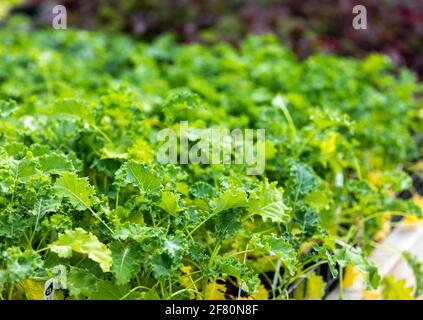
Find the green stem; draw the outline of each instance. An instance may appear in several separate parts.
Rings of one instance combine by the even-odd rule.
[[[116,192],[116,196],[115,209],[117,209],[119,204],[119,200],[120,188],[118,188]]]
[[[153,226],[154,227],[156,227],[155,219],[154,218],[153,211],[151,210],[149,211]]]
[[[143,286],[137,286],[132,289],[118,300],[124,300],[132,293],[140,289],[150,290],[150,288]]]
[[[14,285],[11,285],[9,289],[8,300],[13,300],[13,297]]]
[[[113,142],[104,131],[103,132],[100,128],[93,124],[91,124],[93,128],[103,136],[107,141],[109,143],[113,145]]]
[[[278,283],[279,273],[280,273],[281,261],[282,260],[278,259],[276,264],[275,271],[272,283],[272,291],[275,296],[276,290],[276,288]]]
[[[211,255],[208,266],[210,269],[213,265],[214,261],[216,258],[221,248],[221,244],[219,242],[214,248],[214,249]]]
[[[50,248],[49,247],[45,247],[45,248],[40,249],[36,251],[38,253],[49,250]]]
[[[113,229],[110,228],[107,223],[102,220],[97,213],[96,213],[89,207],[88,206],[89,211],[93,214],[93,216],[101,222],[113,235],[114,233]]]
[[[213,217],[217,215],[217,212],[214,212],[201,222],[195,227],[194,226],[194,230],[193,228],[188,235],[189,236],[190,236],[199,228],[205,223]]]
[[[358,160],[356,156],[352,146],[350,144],[348,148],[351,154],[352,159],[357,173],[358,178],[361,179],[362,179],[362,174],[360,165]]]
[[[243,264],[245,265],[246,263],[248,251],[249,244],[248,242],[244,251],[245,253],[244,252]],[[241,296],[241,286],[240,286],[238,291],[238,295],[237,299],[239,300]]]
[[[32,242],[34,238],[36,233],[36,229],[38,225],[40,216],[41,206],[41,202],[42,200],[39,201],[39,206],[36,220],[35,225],[30,237],[28,244],[28,248],[32,248]]]
[[[282,103],[279,107],[282,111],[288,123],[289,127],[292,132],[292,133],[295,137],[297,135],[296,128],[294,124],[293,120],[287,107],[285,103]]]
[[[344,295],[343,294],[343,267],[340,267],[339,274],[339,300],[343,300]]]
[[[165,296],[164,287],[162,281],[160,281],[160,287],[163,301],[164,299],[165,301]]]

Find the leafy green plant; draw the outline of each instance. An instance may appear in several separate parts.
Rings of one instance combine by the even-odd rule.
[[[395,198],[395,193],[410,187],[412,181],[400,168],[420,155],[413,138],[416,128],[422,128],[421,105],[414,97],[417,87],[413,74],[405,70],[394,76],[391,63],[383,56],[373,55],[362,61],[318,55],[300,62],[271,36],[247,37],[238,50],[224,43],[211,47],[196,45],[178,45],[167,35],[150,44],[140,43],[123,36],[67,30],[63,32],[42,31],[28,32],[20,20],[0,31],[0,195],[0,299],[31,299],[38,296],[44,281],[55,276],[54,267],[63,266],[67,269],[66,289],[55,290],[57,299],[194,299],[321,298],[327,279],[318,273],[327,266],[331,278],[342,278],[344,268],[351,264],[364,274],[369,288],[379,285],[378,269],[366,258],[387,220],[394,215],[421,214],[420,208],[411,202]],[[159,130],[166,128],[179,129],[180,121],[189,121],[194,128],[266,128],[266,168],[262,175],[247,175],[243,165],[161,165],[156,160]]]

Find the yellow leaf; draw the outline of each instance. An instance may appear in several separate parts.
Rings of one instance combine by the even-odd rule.
[[[368,173],[368,177],[367,178],[370,186],[374,189],[376,189],[376,187],[379,183],[380,179],[380,173],[377,171],[372,171]]]
[[[377,243],[378,242],[382,240],[387,237],[391,230],[391,227],[390,220],[387,220],[385,218],[381,229],[378,231],[374,237],[374,239]]]
[[[326,284],[322,276],[314,274],[309,275],[306,281],[304,281],[295,289],[294,294],[294,299],[299,300],[319,300],[323,298],[325,292],[325,288]]]
[[[297,235],[301,233],[301,230],[298,228],[293,228],[292,227],[291,232],[293,235]]]
[[[264,285],[260,285],[259,288],[258,292],[255,293],[250,296],[255,300],[268,300],[268,296],[269,294],[267,290]]]
[[[237,242],[232,242],[231,245],[232,248],[235,249],[239,249],[240,248],[240,244]]]
[[[351,265],[347,265],[342,283],[343,288],[347,288],[351,286],[356,278],[360,273],[358,269]]]
[[[363,299],[366,300],[380,300],[381,296],[381,293],[377,290],[364,290],[363,293]]]
[[[315,241],[309,241],[307,242],[303,242],[300,247],[300,253],[303,254],[308,252],[311,247],[315,244]]]
[[[420,196],[416,194],[416,195],[413,196],[413,200],[416,205],[423,211],[423,197]]]
[[[218,282],[216,281],[220,279],[214,279],[207,284],[205,292],[205,300],[223,300],[227,299],[225,297],[226,287],[224,284],[216,283]]]
[[[261,257],[257,257],[256,259],[251,261],[253,267],[257,272],[262,273],[267,272],[274,271],[275,268],[276,258],[268,255],[266,255]]]
[[[13,7],[14,6],[21,4],[23,1],[24,0],[10,0],[8,1],[2,1],[2,3],[0,3],[0,19],[1,19],[7,16],[10,11]]]
[[[394,276],[390,275],[384,278],[382,282],[383,286],[382,294],[385,300],[414,300],[413,291],[413,287],[406,287],[406,280],[402,279],[402,280],[397,281]]]
[[[324,141],[321,142],[320,147],[322,154],[327,156],[333,154],[336,150],[336,140],[337,134],[334,132],[330,132],[328,138]]]
[[[26,297],[29,300],[43,300],[44,283],[28,279],[24,279],[20,283],[24,289]]]
[[[409,168],[414,172],[422,172],[423,174],[423,160],[420,160],[411,167]]]
[[[9,4],[0,4],[0,18],[2,18],[6,16],[7,16],[8,12],[9,12],[10,8]]]
[[[183,266],[179,269],[184,273],[187,274],[191,272],[192,268],[191,266]]]
[[[403,225],[411,227],[414,226],[421,224],[423,221],[423,220],[417,217],[416,215],[412,214],[407,214],[402,220]]]

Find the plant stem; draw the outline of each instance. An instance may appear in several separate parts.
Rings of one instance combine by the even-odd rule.
[[[89,207],[88,206],[89,211],[93,214],[93,216],[101,222],[111,233],[112,234],[114,234],[114,231],[109,227],[107,223],[102,220],[97,213],[96,213]]]
[[[278,277],[280,270],[281,265],[281,261],[282,260],[278,259],[276,264],[275,271],[272,284],[272,290],[275,297],[276,289],[276,288],[278,284]]]
[[[14,285],[11,285],[9,289],[8,300],[13,300],[13,297]]]
[[[199,228],[205,223],[213,217],[216,216],[217,213],[215,212],[213,213],[206,218],[195,227],[191,231],[188,235],[189,236],[190,236]]]
[[[339,276],[339,300],[343,300],[343,267],[340,267]]]
[[[248,242],[244,251],[245,253],[244,252],[243,264],[246,264],[248,250],[249,244]],[[239,300],[241,296],[241,287],[240,289],[241,285],[238,290],[238,294],[237,299]]]
[[[210,269],[213,265],[214,261],[217,256],[219,251],[220,251],[221,247],[221,245],[219,242],[214,248],[214,249],[211,255],[208,266]]]

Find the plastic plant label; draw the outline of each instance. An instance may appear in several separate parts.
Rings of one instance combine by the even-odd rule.
[[[48,279],[50,280],[46,281],[44,288],[44,300],[54,300],[54,279]]]

